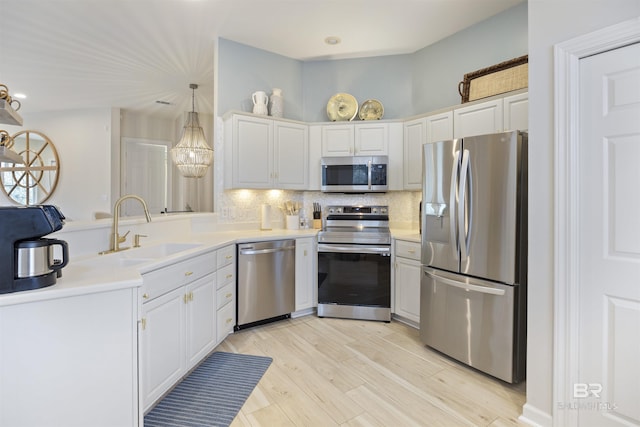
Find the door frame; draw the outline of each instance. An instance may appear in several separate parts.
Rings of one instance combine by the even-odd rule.
[[[578,360],[580,336],[579,317],[579,231],[576,219],[579,212],[578,180],[580,167],[578,157],[580,147],[579,130],[580,101],[579,96],[580,78],[579,67],[581,59],[635,43],[640,42],[640,18],[630,20],[571,39],[554,46],[554,109],[555,113],[554,158],[555,183],[554,190],[554,334],[553,385],[553,426],[578,426],[578,410],[559,410],[559,404],[572,402],[572,385],[580,382],[578,375]]]

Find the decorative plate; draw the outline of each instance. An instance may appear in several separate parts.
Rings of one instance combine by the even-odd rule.
[[[384,113],[384,109],[382,104],[378,100],[372,99],[364,101],[360,108],[358,116],[362,120],[377,120],[381,119]]]
[[[331,97],[327,105],[327,115],[331,121],[351,121],[356,117],[358,110],[358,102],[352,95],[345,93],[338,93]]]

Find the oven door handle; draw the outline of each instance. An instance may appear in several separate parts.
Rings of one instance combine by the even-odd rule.
[[[375,254],[379,254],[385,256],[390,256],[390,247],[378,246],[347,245],[323,244],[318,244],[318,252],[333,253],[352,253]]]

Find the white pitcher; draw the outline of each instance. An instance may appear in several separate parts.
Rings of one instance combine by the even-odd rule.
[[[253,113],[255,114],[268,115],[268,101],[269,99],[267,95],[264,91],[257,91],[252,94],[252,100],[254,105],[253,108]]]

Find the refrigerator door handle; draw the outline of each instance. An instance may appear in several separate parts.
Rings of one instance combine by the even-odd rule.
[[[448,285],[469,291],[477,292],[481,293],[494,295],[501,296],[505,295],[505,291],[501,289],[461,282],[443,277],[434,273],[430,271],[424,270],[424,274],[432,278],[433,279]]]
[[[456,225],[456,213],[459,208],[456,200],[458,187],[460,152],[458,149],[454,154],[451,176],[451,181],[449,209],[449,219],[450,231],[451,247],[455,258],[458,259],[459,249],[459,239],[458,235],[459,231]]]
[[[369,160],[367,164],[368,168],[367,167],[368,173],[368,189],[371,190],[372,188],[372,160]]]
[[[459,202],[458,215],[458,235],[462,261],[466,260],[469,254],[470,239],[473,221],[472,220],[472,200],[473,196],[472,191],[472,175],[469,150],[463,150],[461,173],[458,198]],[[467,188],[469,188],[469,195],[467,199]]]

